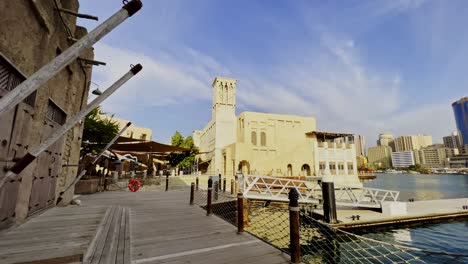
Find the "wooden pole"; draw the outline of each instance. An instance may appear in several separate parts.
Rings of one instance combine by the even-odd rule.
[[[211,178],[208,181],[208,187],[207,204],[207,216],[211,215],[212,211],[211,205],[212,205],[211,197],[212,195],[212,188],[213,182]]]
[[[192,182],[191,185],[190,199],[190,203],[188,204],[193,205],[194,203],[194,195],[195,187],[195,183]]]
[[[334,183],[332,182],[326,182],[322,181],[322,188],[323,206],[324,218],[325,222],[333,224],[337,224],[337,218],[336,205],[334,189]]]
[[[169,183],[169,176],[167,173],[166,178],[166,182],[165,191],[168,191]]]
[[[124,7],[109,18],[62,53],[33,74],[19,85],[13,90],[0,99],[0,115],[14,108],[15,106],[40,87],[78,57],[82,52],[90,47],[135,13],[143,6],[140,0],[133,0],[125,3]]]
[[[66,123],[56,129],[47,139],[28,151],[28,153],[17,162],[13,166],[0,181],[0,187],[1,189],[5,182],[19,174],[43,152],[53,144],[72,128],[89,113],[98,106],[118,89],[139,72],[143,68],[141,64],[137,64],[107,89],[103,93],[88,104],[86,108],[82,110],[74,116],[67,120]]]
[[[291,263],[300,263],[301,261],[300,243],[299,224],[299,209],[298,202],[299,194],[295,188],[292,188],[289,193],[289,209],[290,231],[290,243]]]
[[[231,183],[231,195],[234,195],[235,191],[234,193],[234,181],[232,178]]]
[[[238,193],[237,206],[237,218],[238,234],[242,234],[244,231],[244,198],[242,193]]]

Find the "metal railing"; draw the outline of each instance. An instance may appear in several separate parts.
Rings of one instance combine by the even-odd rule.
[[[338,190],[335,190],[336,198],[336,205],[359,207],[381,208],[383,202],[387,201],[396,202],[399,195],[399,191],[386,190],[382,189],[369,188],[357,189],[353,189],[349,187],[343,187]]]
[[[322,198],[322,192],[321,185],[319,180],[313,181],[308,181],[286,178],[271,177],[267,176],[251,175],[237,174],[239,191],[243,193],[244,197],[251,199],[255,199],[277,201],[288,201],[288,192],[293,188],[297,190],[299,194],[299,203],[318,203]],[[399,195],[399,191],[370,188],[366,188],[354,189],[350,187],[344,187],[335,190],[336,198],[336,205],[343,206],[375,208],[381,208],[383,202],[388,201],[396,202]]]
[[[288,201],[288,194],[291,188],[296,189],[299,194],[299,203],[319,203],[319,198],[321,195],[321,187],[318,182],[298,180],[294,179],[264,176],[252,175],[244,175],[240,174],[238,177],[238,183],[240,190],[246,198],[255,199],[265,199],[279,201]]]

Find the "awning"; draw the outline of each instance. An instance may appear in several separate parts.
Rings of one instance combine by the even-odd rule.
[[[329,132],[319,131],[313,131],[305,133],[308,136],[316,136],[317,139],[325,139],[323,140],[339,138],[348,136],[352,136],[354,134],[340,133]]]
[[[177,152],[190,151],[190,149],[174,146],[164,144],[152,141],[147,141],[149,142],[127,143],[113,144],[110,148],[111,150],[127,152],[137,152],[154,153],[158,153]]]

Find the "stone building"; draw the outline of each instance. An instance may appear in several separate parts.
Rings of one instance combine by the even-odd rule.
[[[229,78],[216,77],[212,84],[213,92],[212,118],[203,130],[197,130],[193,132],[194,144],[200,149],[199,160],[199,167],[202,172],[212,174],[232,175],[238,172],[249,174],[276,176],[321,176],[325,173],[330,173],[335,176],[335,181],[338,185],[359,186],[359,180],[357,176],[356,151],[354,144],[339,144],[333,141],[337,138],[352,135],[348,134],[329,133],[316,131],[316,119],[312,117],[254,112],[244,112],[236,116],[236,80]]]
[[[87,30],[76,25],[76,17],[59,12],[56,8],[55,3],[69,10],[77,11],[79,6],[78,0],[59,0],[55,1],[37,0],[18,0],[14,1],[0,1],[0,96],[5,95],[24,80],[73,44],[69,37],[78,39],[87,34]],[[0,116],[0,177],[4,177],[6,170],[10,167],[30,149],[46,139],[57,128],[86,105],[92,68],[79,60],[73,62],[12,110]],[[76,176],[83,125],[78,123],[74,128],[43,153],[16,178],[4,185],[0,192],[0,228],[4,228],[16,222],[21,222],[29,216],[41,210],[55,205],[58,194],[68,186]],[[93,59],[93,50],[88,50],[79,56],[85,59]],[[69,203],[73,195],[73,187],[64,196],[64,203]]]
[[[126,129],[122,136],[123,137],[131,139],[141,140],[146,141],[151,141],[152,139],[152,129],[144,127],[137,126],[132,122],[132,125]],[[116,122],[119,127],[119,129],[121,129],[127,125],[127,124],[132,121],[115,117],[116,116],[111,116],[103,114],[99,116],[104,119],[109,119],[113,122]]]

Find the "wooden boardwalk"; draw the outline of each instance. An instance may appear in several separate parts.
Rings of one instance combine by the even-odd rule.
[[[120,191],[102,193],[80,197],[83,205],[63,208],[54,208],[36,217],[18,228],[0,234],[0,263],[34,262],[39,263],[59,263],[78,262],[78,256],[90,263],[243,263],[289,263],[289,256],[260,240],[248,234],[237,235],[235,227],[214,215],[208,216],[199,206],[188,206],[189,192],[173,191],[165,192],[161,191],[139,192],[135,193]],[[119,206],[121,210],[113,209],[121,214],[113,218],[121,222],[112,222],[109,217],[113,214],[109,208],[115,208]],[[129,221],[125,221],[125,208],[129,208]],[[119,241],[126,241],[126,232],[128,232],[127,244]],[[94,261],[90,261],[90,256],[94,256]],[[124,248],[129,244],[129,249]]]

